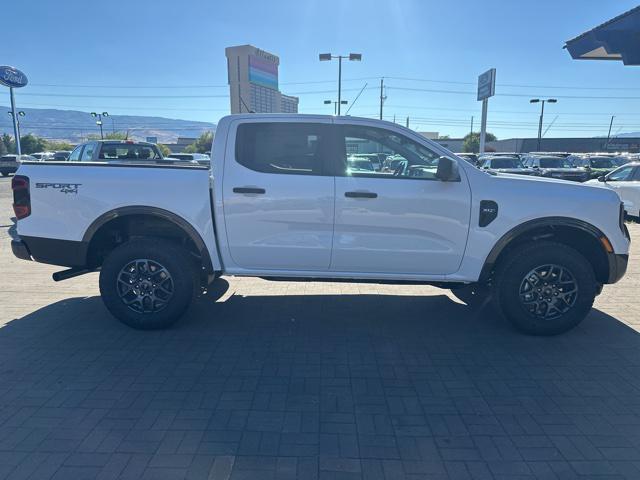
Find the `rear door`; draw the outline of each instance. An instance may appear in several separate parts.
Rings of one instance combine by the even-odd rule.
[[[225,225],[230,258],[238,268],[251,270],[327,270],[330,263],[334,216],[334,179],[327,167],[326,155],[331,119],[319,119],[306,122],[276,121],[271,118],[262,121],[238,122],[231,126],[229,138],[235,138],[236,142],[228,142],[223,177],[223,197]],[[227,270],[232,271],[234,266],[227,265]]]
[[[471,193],[465,173],[460,169],[460,182],[442,182],[435,177],[440,154],[403,133],[343,120],[336,120],[338,148],[334,156],[337,161],[335,233],[331,267],[332,271],[393,274],[441,275],[458,271],[465,250],[470,220]],[[382,170],[366,170],[349,159],[358,153],[382,153],[387,157]]]

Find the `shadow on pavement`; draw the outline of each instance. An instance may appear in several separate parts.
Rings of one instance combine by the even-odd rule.
[[[626,449],[615,454],[638,456],[640,388],[640,337],[637,332],[600,311],[594,309],[582,325],[565,335],[543,338],[522,336],[490,312],[476,314],[444,295],[418,296],[382,295],[301,295],[225,296],[222,282],[214,292],[196,302],[184,318],[171,330],[151,332],[134,331],[111,318],[98,297],[66,299],[9,322],[0,332],[0,426],[0,450],[19,451],[21,438],[5,427],[39,429],[39,436],[29,438],[31,451],[100,451],[104,443],[86,444],[86,437],[103,431],[119,433],[110,453],[139,449],[153,455],[171,431],[191,432],[188,454],[306,457],[313,469],[332,468],[332,462],[317,462],[323,456],[346,456],[356,460],[352,470],[366,478],[366,466],[381,459],[430,461],[437,472],[445,459],[461,456],[482,462],[492,457],[487,445],[494,441],[511,451],[509,464],[495,449],[494,464],[512,465],[529,455],[559,462],[557,468],[573,471],[566,461],[572,436],[580,436],[583,450],[574,450],[579,457],[605,437]],[[159,431],[141,441],[139,431]],[[234,472],[247,464],[236,460]],[[428,447],[410,449],[409,442]],[[267,478],[262,470],[254,478]]]

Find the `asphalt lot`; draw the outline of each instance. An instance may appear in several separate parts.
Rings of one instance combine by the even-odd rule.
[[[553,338],[532,338],[515,333],[506,322],[490,312],[474,314],[443,291],[432,287],[273,282],[251,279],[227,279],[205,298],[200,299],[175,328],[164,332],[141,332],[128,329],[109,316],[98,296],[96,273],[55,284],[50,277],[57,268],[15,259],[10,252],[11,207],[9,179],[0,177],[0,479],[291,479],[409,479],[640,478],[640,304],[639,225],[629,225],[634,239],[629,272],[620,284],[606,287],[588,318],[575,331]]]

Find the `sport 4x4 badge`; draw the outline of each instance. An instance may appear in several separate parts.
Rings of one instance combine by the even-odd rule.
[[[62,193],[69,194],[73,193],[74,194],[78,194],[78,187],[82,184],[72,183],[35,183],[36,188],[45,188],[43,189],[52,188],[58,190]]]

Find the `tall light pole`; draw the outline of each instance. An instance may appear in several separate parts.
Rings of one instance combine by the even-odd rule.
[[[531,99],[529,103],[541,103],[541,111],[539,119],[538,137],[537,144],[537,151],[540,151],[541,145],[542,129],[544,112],[544,108],[545,102],[552,103],[557,103],[557,99],[552,98],[548,99],[542,99],[535,98],[537,99]]]
[[[337,113],[338,103],[337,101],[328,100],[324,100],[323,104],[328,105],[333,104],[334,106],[334,115],[338,114]],[[344,100],[343,100],[339,103],[343,105],[349,104],[348,103],[348,101]]]
[[[96,120],[96,126],[97,124],[100,128],[101,139],[104,139],[103,130],[103,126],[102,117],[109,117],[109,116],[108,112],[97,113],[95,112],[91,112],[91,114],[94,118],[98,118],[97,122]]]
[[[319,54],[319,61],[329,61],[336,58],[339,60],[338,77],[338,92],[337,115],[339,116],[341,112],[341,81],[342,59],[344,58],[350,61],[361,61],[362,55],[358,53],[351,53],[348,55],[333,55],[330,53],[326,53],[322,54]]]

